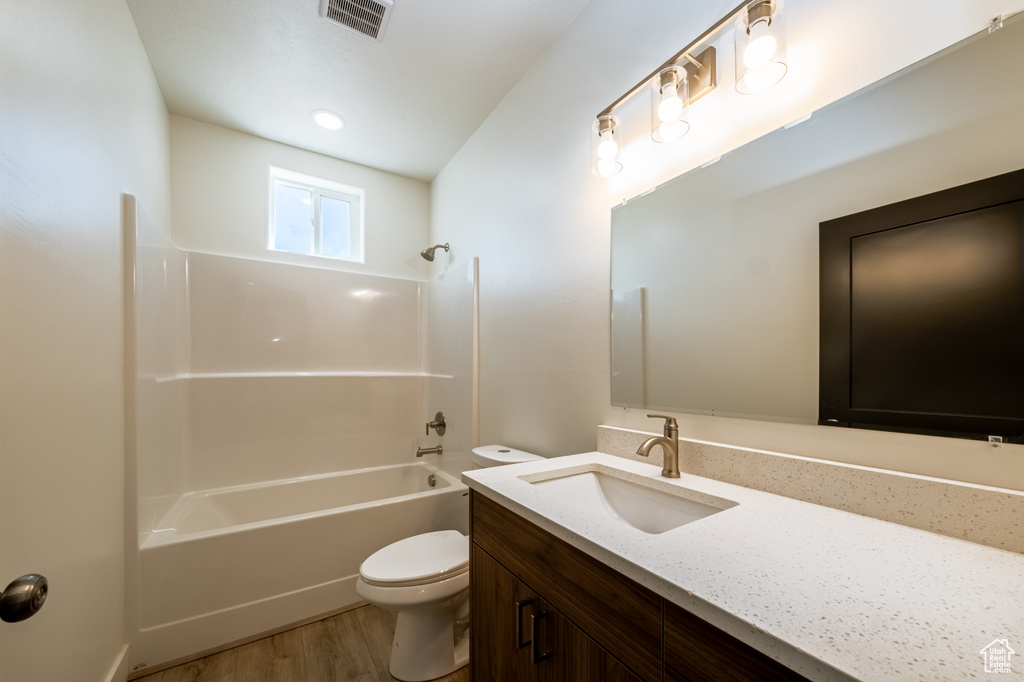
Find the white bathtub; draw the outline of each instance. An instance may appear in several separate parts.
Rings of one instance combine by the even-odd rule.
[[[468,490],[460,481],[425,462],[381,467],[189,493],[178,500],[139,545],[140,602],[138,615],[141,635],[131,648],[132,670],[140,670],[205,651],[358,603],[355,586],[360,563],[375,550],[412,534],[452,528],[468,533]]]

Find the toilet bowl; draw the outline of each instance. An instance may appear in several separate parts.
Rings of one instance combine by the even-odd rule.
[[[465,665],[469,654],[468,622],[469,552],[468,537],[457,531],[449,530],[421,534],[404,539],[378,550],[362,563],[355,590],[362,598],[383,608],[397,611],[398,615],[389,666],[392,677],[405,682],[419,682],[444,676]]]
[[[458,531],[446,530],[421,534],[398,541],[377,551],[362,563],[356,585],[356,592],[367,601],[398,613],[389,669],[393,677],[404,682],[422,682],[442,677],[466,665],[469,657],[469,538]],[[488,467],[543,458],[536,455],[499,445],[475,447],[471,458],[475,467]]]

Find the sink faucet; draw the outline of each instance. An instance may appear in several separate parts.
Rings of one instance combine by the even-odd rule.
[[[678,426],[675,418],[666,416],[649,414],[648,417],[665,419],[664,436],[660,437],[656,436],[648,439],[641,444],[637,451],[638,455],[647,457],[654,445],[661,445],[663,452],[663,467],[661,475],[668,478],[680,478],[678,463]]]

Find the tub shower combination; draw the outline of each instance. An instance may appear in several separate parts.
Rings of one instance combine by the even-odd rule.
[[[427,283],[180,251],[125,197],[127,347],[137,369],[126,385],[136,475],[128,483],[139,513],[127,523],[136,548],[129,547],[130,666],[138,674],[353,607],[362,602],[355,589],[361,562],[380,548],[412,535],[446,529],[468,532],[468,490],[457,477],[468,466],[474,427],[476,261],[451,270]],[[417,445],[437,446],[439,437],[423,438],[423,422],[441,406],[450,418],[443,456],[415,457]]]

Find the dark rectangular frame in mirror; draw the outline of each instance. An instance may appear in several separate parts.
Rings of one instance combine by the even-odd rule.
[[[970,438],[1002,437],[1007,443],[1024,441],[1024,169],[821,223],[820,227],[820,323],[819,424]]]

